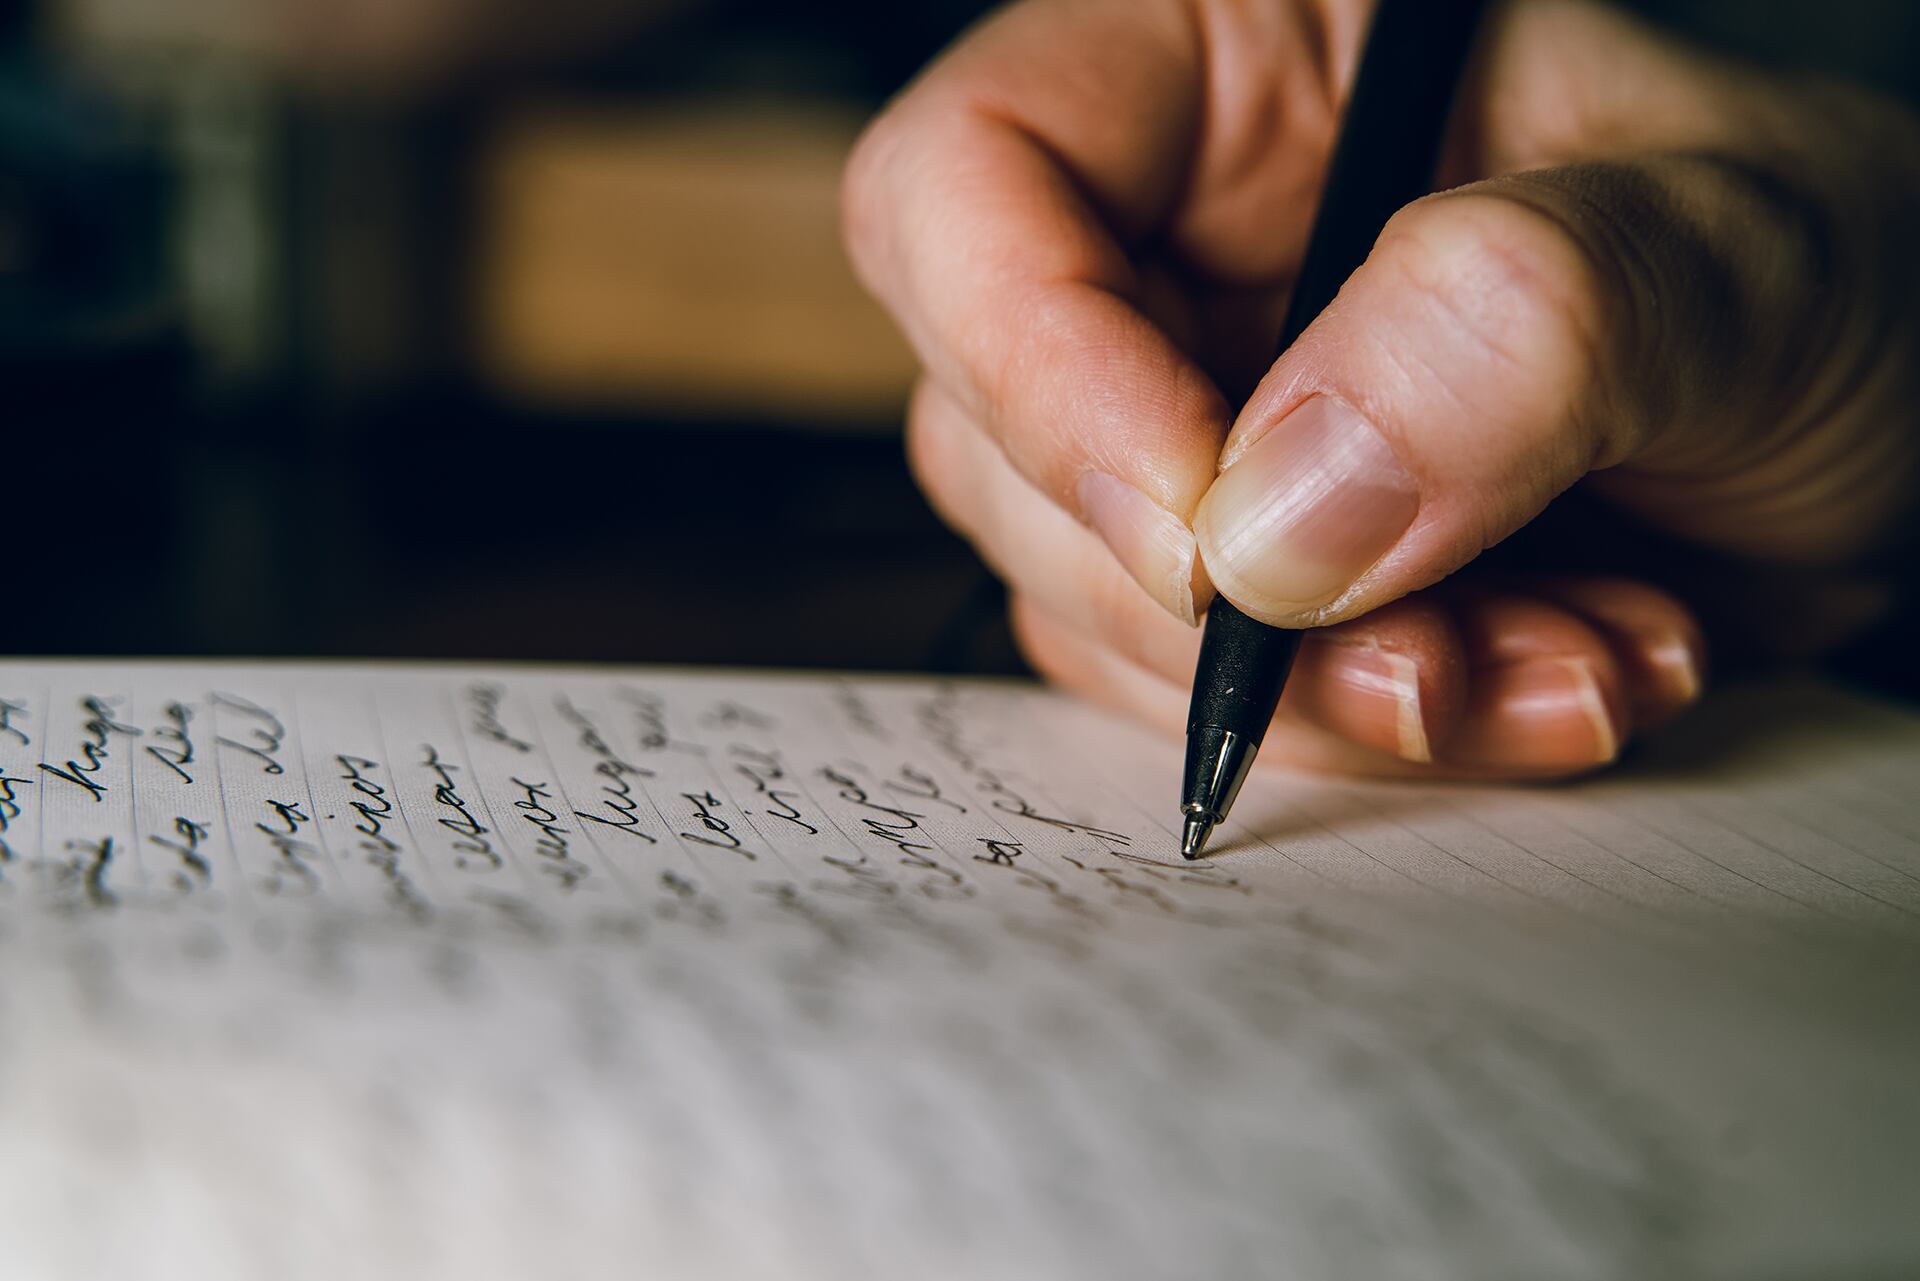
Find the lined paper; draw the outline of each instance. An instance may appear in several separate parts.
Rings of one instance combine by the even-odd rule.
[[[1620,771],[1575,787],[1507,789],[1372,785],[1271,772],[1254,778],[1211,859],[1182,864],[1172,826],[1180,746],[1025,684],[618,669],[0,663],[0,1228],[0,1268],[17,1276],[684,1275],[1596,1277],[1909,1270],[1920,1258],[1912,1205],[1920,1138],[1920,1010],[1920,717],[1815,683],[1734,691]]]

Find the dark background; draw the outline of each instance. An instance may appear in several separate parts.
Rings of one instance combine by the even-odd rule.
[[[791,253],[772,243],[714,293],[709,350],[745,351],[744,363],[636,359],[678,338],[676,266],[782,235],[830,247],[828,193],[838,150],[865,116],[984,7],[968,3],[534,0],[93,0],[0,3],[0,653],[385,655],[1017,670],[994,587],[969,551],[940,527],[912,488],[898,446],[906,357],[853,294],[834,251]],[[1909,0],[1647,2],[1636,6],[1702,40],[1775,64],[1839,72],[1915,97],[1920,8]],[[596,313],[546,281],[576,226],[599,226],[637,286],[634,311],[544,343],[553,325]],[[639,137],[655,180],[624,210],[590,196],[548,215],[542,165],[581,138],[616,182],[626,136]],[[675,137],[689,150],[725,156],[722,175],[688,176],[691,214],[676,203]],[[552,353],[603,341],[609,353],[594,371],[553,366]],[[787,347],[816,330],[845,340],[805,366]],[[702,141],[714,119],[730,122],[726,147]]]

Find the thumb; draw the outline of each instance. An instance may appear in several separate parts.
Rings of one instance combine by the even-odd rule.
[[[1864,451],[1837,429],[1831,388],[1858,380],[1832,372],[1844,351],[1887,348],[1858,340],[1855,299],[1872,295],[1842,277],[1845,238],[1788,183],[1723,157],[1668,157],[1527,172],[1430,197],[1399,212],[1334,302],[1273,367],[1238,420],[1194,524],[1204,565],[1221,593],[1259,619],[1294,627],[1341,621],[1436,581],[1523,525],[1590,470],[1625,465],[1668,510],[1642,512],[1676,531],[1739,551],[1768,551],[1741,541],[1798,529],[1780,503],[1781,485],[1743,483],[1742,471],[1789,450],[1804,481],[1787,488],[1832,501],[1834,469],[1859,468]],[[1811,499],[1797,540],[1840,554],[1851,534],[1821,524],[1821,504]],[[1773,504],[1758,526],[1739,494]]]

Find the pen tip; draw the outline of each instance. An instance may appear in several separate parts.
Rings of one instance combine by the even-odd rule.
[[[1209,818],[1197,815],[1188,815],[1184,822],[1181,846],[1181,852],[1184,858],[1190,861],[1198,858],[1214,825],[1213,821]]]

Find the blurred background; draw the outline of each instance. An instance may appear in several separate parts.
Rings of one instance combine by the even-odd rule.
[[[852,279],[837,243],[837,169],[863,120],[987,5],[960,0],[0,0],[0,652],[450,656],[1017,670],[996,589],[966,547],[942,529],[911,487],[898,440],[911,356]],[[1817,68],[1920,97],[1920,4],[1905,0],[1644,0],[1633,6],[1702,40],[1776,65]]]

